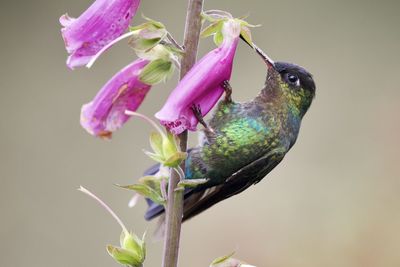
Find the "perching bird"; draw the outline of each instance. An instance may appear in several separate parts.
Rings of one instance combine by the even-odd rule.
[[[183,221],[189,219],[219,202],[243,191],[250,186],[259,182],[276,166],[281,162],[285,155],[295,143],[299,132],[301,121],[308,109],[315,95],[315,84],[311,74],[301,67],[290,63],[274,62],[255,46],[257,53],[262,56],[268,67],[268,71],[265,84],[259,95],[249,102],[239,103],[232,101],[230,84],[225,82],[225,99],[220,101],[208,125],[197,115],[199,119],[205,126],[203,140],[199,145],[189,150],[186,165],[186,179],[194,179],[207,178],[209,181],[185,192]],[[164,207],[148,200],[149,206],[145,216],[148,221],[164,213]],[[158,170],[158,165],[146,171],[147,175],[155,174]],[[195,113],[200,113],[194,108]]]

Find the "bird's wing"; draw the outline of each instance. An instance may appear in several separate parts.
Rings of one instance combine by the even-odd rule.
[[[209,188],[201,192],[193,192],[190,196],[185,199],[183,221],[187,220],[207,209],[219,202],[243,191],[252,185],[257,183],[263,179],[273,168],[279,164],[284,157],[286,150],[282,149],[275,149],[244,167],[229,177],[223,184]]]

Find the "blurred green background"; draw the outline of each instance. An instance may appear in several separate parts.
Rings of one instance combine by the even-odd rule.
[[[263,182],[218,205],[183,225],[180,266],[191,267],[206,267],[215,257],[237,251],[236,257],[262,267],[322,266],[329,267],[400,267],[400,169],[399,165],[400,99],[400,29],[400,1],[296,1],[214,0],[206,2],[205,9],[224,9],[238,16],[250,13],[249,22],[264,26],[253,30],[254,41],[274,59],[294,62],[304,66],[313,73],[317,84],[317,96],[304,120],[298,142],[280,165]],[[0,182],[0,266],[9,267],[78,266],[119,266],[106,254],[105,244],[118,244],[120,228],[95,202],[75,190],[81,184],[95,192],[111,205],[126,223],[139,234],[156,226],[143,220],[144,202],[132,210],[126,206],[131,194],[113,187],[113,183],[128,184],[134,182],[151,162],[140,150],[148,147],[149,126],[133,119],[108,142],[91,137],[79,125],[80,106],[91,100],[101,86],[116,72],[136,57],[123,41],[106,53],[91,70],[81,69],[70,71],[65,67],[66,53],[60,33],[59,16],[66,12],[75,17],[89,6],[91,0],[38,0],[33,1],[0,1],[1,50],[0,81]],[[233,78],[234,98],[243,101],[257,94],[265,79],[265,65],[242,43],[236,56]],[[186,1],[165,1],[143,0],[139,13],[164,22],[175,37],[181,42],[185,17]],[[139,112],[152,115],[159,109],[176,82],[176,78],[153,89]],[[160,266],[162,244],[149,241],[146,266]],[[201,42],[200,56],[213,47],[210,39]],[[143,19],[138,15],[132,23],[139,24]]]

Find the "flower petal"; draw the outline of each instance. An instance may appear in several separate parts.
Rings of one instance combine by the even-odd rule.
[[[67,65],[72,69],[75,67],[82,66],[89,62],[92,57],[106,45],[121,35],[128,27],[132,18],[135,15],[141,0],[96,0],[79,18],[75,19],[65,15],[61,16],[60,22],[63,27],[61,31],[65,44],[67,50],[70,55],[67,61]]]
[[[206,55],[198,62],[194,66],[179,83],[170,95],[167,101],[161,110],[155,115],[160,121],[164,125],[170,129],[174,134],[178,134],[187,129],[192,131],[196,129],[198,122],[191,109],[194,104],[200,106],[203,117],[211,110],[223,93],[222,85],[224,81],[229,80],[231,76],[233,61],[239,39],[240,29],[240,24],[234,20],[230,20],[224,23],[223,34],[224,40],[220,47],[213,50]]]
[[[142,59],[138,59],[123,69],[107,82],[107,84],[101,89],[92,102],[83,105],[81,113],[81,124],[90,134],[101,137],[107,138],[111,137],[112,132],[120,128],[131,116],[125,114],[125,110],[137,110],[145,97],[151,86],[140,81],[139,78],[140,71],[150,62]]]

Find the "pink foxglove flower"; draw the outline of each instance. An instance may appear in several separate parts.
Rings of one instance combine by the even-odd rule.
[[[131,20],[138,8],[141,0],[97,0],[78,18],[71,18],[66,14],[60,17],[60,22],[63,27],[61,31],[67,51],[70,55],[67,60],[67,66],[72,69],[81,66],[86,65],[91,59],[95,55],[104,47],[115,39],[122,35],[129,26]]]
[[[145,67],[149,64],[149,60],[138,59],[120,71],[112,78],[108,81],[95,97],[93,101],[87,104],[83,105],[81,113],[81,125],[92,135],[105,138],[110,138],[113,132],[121,127],[129,118],[131,117],[125,114],[125,110],[136,111],[142,102],[151,87],[151,86],[141,81],[139,77],[144,67]]]
[[[223,82],[230,79],[232,70],[233,61],[239,39],[241,28],[240,22],[233,19],[229,19],[223,23],[222,33],[223,41],[219,47],[211,51],[200,60],[193,67],[178,84],[171,94],[163,107],[155,116],[164,125],[174,134],[180,134],[186,129],[194,131],[198,123],[197,119],[193,113],[192,109],[193,105],[199,105],[203,116],[209,112],[224,92],[223,86]]]

